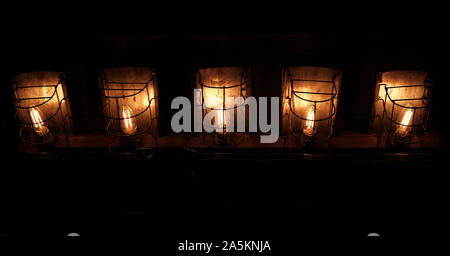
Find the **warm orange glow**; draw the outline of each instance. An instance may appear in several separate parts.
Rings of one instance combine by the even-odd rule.
[[[226,128],[227,124],[227,117],[226,119],[227,111],[225,110],[220,110],[224,107],[223,104],[223,100],[220,98],[216,96],[209,96],[205,95],[205,105],[209,108],[213,108],[215,112],[214,125],[218,127],[217,129],[216,127],[216,132],[221,133],[227,132]]]
[[[226,127],[226,121],[223,120],[226,120],[225,115],[226,115],[226,111],[222,110],[218,110],[216,111],[217,113],[215,125],[219,126],[216,128],[216,132],[221,133],[225,133],[227,132]]]
[[[307,120],[305,121],[305,125],[303,131],[303,133],[307,135],[308,136],[312,136],[314,132],[314,123],[315,115],[314,106],[310,106],[307,110]]]
[[[408,110],[405,114],[401,123],[403,126],[404,128],[407,125],[409,125],[412,117],[412,113],[413,114],[411,109],[408,109]]]
[[[137,127],[135,118],[133,117],[134,115],[132,110],[129,106],[125,105],[123,105],[122,110],[122,117],[121,121],[122,131],[127,135],[132,135],[136,133],[137,131]]]
[[[413,114],[413,110],[410,108],[408,108],[405,112],[402,119],[401,124],[397,130],[397,133],[402,136],[407,136],[411,129],[411,127],[409,127],[411,124]]]
[[[49,133],[49,129],[46,127],[44,123],[41,115],[37,109],[35,108],[31,108],[29,113],[33,126],[34,130],[38,135],[43,136]]]

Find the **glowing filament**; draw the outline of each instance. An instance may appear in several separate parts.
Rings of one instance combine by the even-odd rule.
[[[396,132],[400,135],[402,136],[406,136],[411,131],[411,127],[410,127],[412,119],[413,114],[413,110],[410,108],[408,108],[405,112],[402,119],[401,124],[398,128]]]
[[[29,114],[32,122],[33,128],[36,133],[41,136],[43,136],[49,133],[49,130],[45,125],[40,113],[39,112],[36,108],[31,108]]]
[[[137,127],[133,112],[130,107],[126,106],[128,105],[123,105],[122,110],[122,116],[121,121],[122,131],[127,135],[132,135],[136,133],[137,131]]]
[[[214,125],[216,128],[216,132],[221,133],[225,133],[226,131],[226,127],[227,121],[226,114],[227,114],[226,110],[222,110],[222,108],[224,108],[223,104],[223,100],[219,97],[214,95],[215,96],[209,96],[205,97],[205,103],[206,107],[213,109],[214,112],[215,110]]]
[[[307,120],[305,121],[305,125],[303,131],[303,133],[307,135],[308,136],[313,136],[314,131],[314,127],[315,111],[314,106],[310,106],[307,110]]]
[[[226,119],[225,114],[226,116],[226,111],[222,110],[216,110],[217,112],[216,120],[216,124],[215,124],[217,128],[216,127],[216,132],[221,133],[226,133]]]

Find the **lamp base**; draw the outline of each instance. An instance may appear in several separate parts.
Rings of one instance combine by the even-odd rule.
[[[216,137],[216,143],[219,145],[223,146],[227,146],[231,144],[231,137],[229,133],[223,133],[217,132],[215,133]]]

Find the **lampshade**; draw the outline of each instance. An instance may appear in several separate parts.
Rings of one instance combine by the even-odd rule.
[[[300,143],[315,143],[325,141],[329,141],[333,133],[339,97],[341,78],[341,73],[340,69],[320,67],[297,66],[297,67],[286,67],[283,72],[282,91],[282,125],[283,133],[287,136],[288,140],[298,139]]]
[[[13,80],[13,100],[15,108],[15,113],[16,119],[21,123],[20,136],[24,142],[35,144],[40,144],[53,143],[59,139],[59,135],[64,135],[66,146],[68,142],[68,137],[72,127],[72,120],[70,106],[67,95],[64,78],[64,74],[57,72],[43,71],[39,72],[24,73],[16,75]]]
[[[376,88],[372,119],[373,128],[378,131],[379,145],[388,147],[398,145],[410,146],[414,144],[423,144],[423,136],[426,130],[429,114],[431,107],[431,91],[432,87],[431,76],[430,72],[414,71],[404,71],[395,71],[381,72],[377,74]]]
[[[124,137],[132,137],[147,132],[157,136],[158,98],[157,81],[155,69],[140,67],[119,67],[115,68],[103,69],[99,75],[100,88],[102,93],[104,114],[106,119],[106,129],[109,134],[113,136]]]
[[[210,112],[215,112],[213,122],[217,127],[215,130],[214,135],[216,138],[216,142],[222,146],[231,144],[234,137],[241,136],[235,133],[231,134],[230,132],[230,125],[233,125],[233,131],[237,131],[234,128],[234,119],[237,115],[237,109],[244,106],[241,104],[230,106],[226,98],[239,98],[244,99],[250,95],[249,70],[242,67],[218,67],[214,68],[199,69],[196,73],[196,88],[201,89],[202,97],[197,104],[201,104],[203,110],[202,114],[204,116]],[[205,143],[207,139],[207,134],[203,133],[203,139]]]

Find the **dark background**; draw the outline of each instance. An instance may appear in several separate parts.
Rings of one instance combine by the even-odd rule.
[[[162,136],[170,134],[169,124],[172,114],[168,106],[172,98],[181,95],[190,96],[192,90],[191,77],[193,68],[220,65],[246,65],[252,68],[254,96],[279,96],[282,64],[331,66],[343,69],[342,92],[338,111],[337,130],[367,131],[369,121],[376,72],[397,69],[431,70],[436,77],[431,128],[444,131],[446,141],[448,137],[445,121],[447,105],[446,65],[447,43],[440,14],[433,9],[424,8],[415,13],[403,6],[392,11],[388,6],[381,12],[365,8],[322,12],[320,8],[313,13],[282,6],[271,10],[278,15],[264,15],[255,7],[237,12],[231,5],[229,11],[190,12],[179,6],[161,15],[154,7],[147,13],[134,12],[127,15],[108,14],[107,9],[79,7],[69,12],[67,7],[53,16],[15,10],[27,19],[6,20],[2,49],[1,101],[3,166],[1,172],[1,193],[0,236],[63,238],[68,232],[79,232],[83,237],[95,239],[134,239],[147,243],[150,250],[163,249],[175,254],[177,242],[192,239],[202,240],[223,239],[272,240],[276,252],[296,251],[314,241],[350,245],[355,242],[372,243],[366,236],[371,232],[379,232],[383,242],[412,241],[434,238],[443,227],[441,221],[444,194],[442,174],[447,147],[406,154],[350,149],[333,153],[306,155],[267,150],[229,151],[217,155],[211,150],[204,150],[197,154],[181,149],[160,149],[151,161],[143,162],[149,151],[135,155],[111,156],[106,149],[80,149],[64,155],[29,155],[17,153],[17,124],[13,119],[10,84],[11,77],[17,73],[39,70],[52,70],[65,72],[76,133],[103,132],[104,127],[98,90],[97,71],[104,67],[130,65],[152,66],[158,70],[160,95],[160,132]]]

